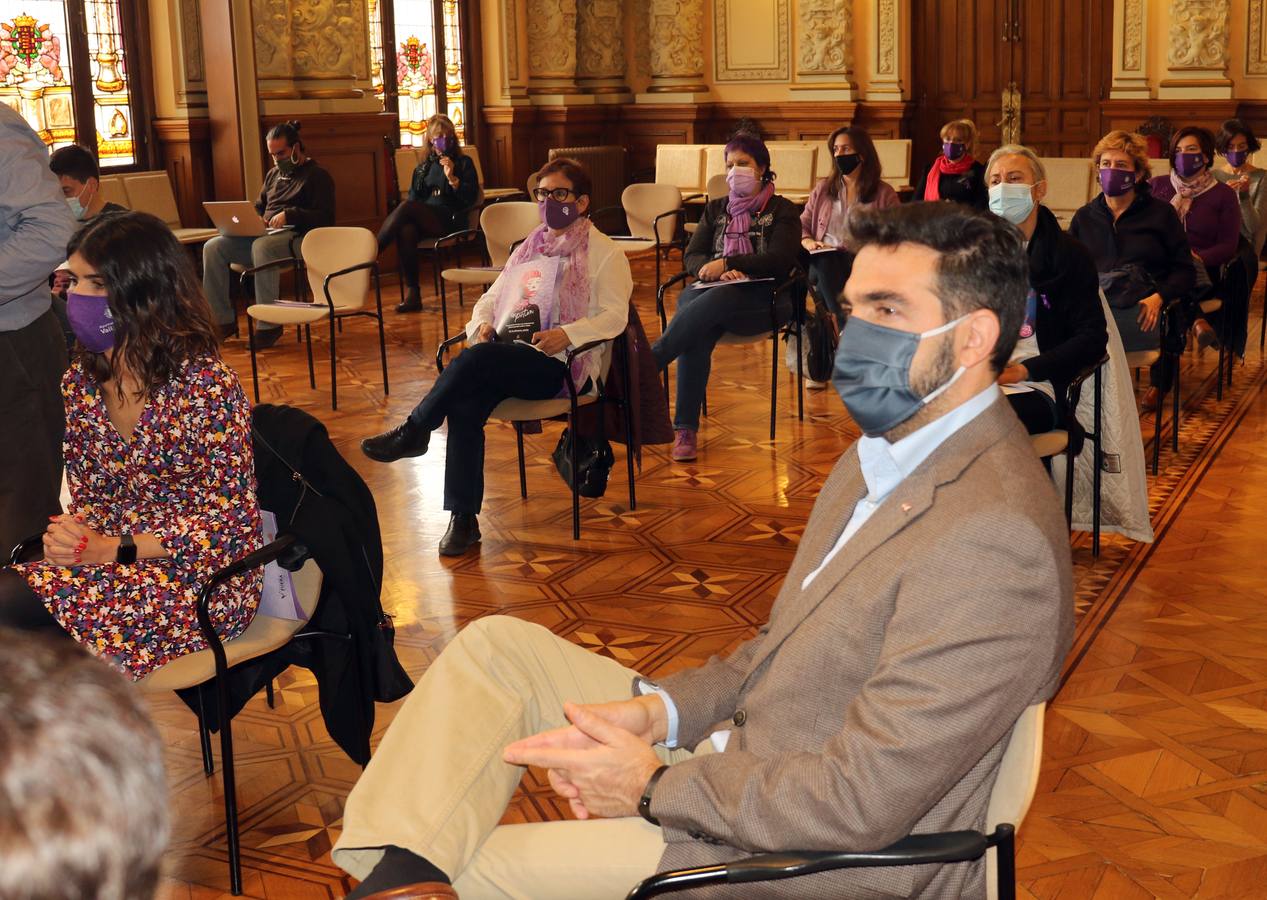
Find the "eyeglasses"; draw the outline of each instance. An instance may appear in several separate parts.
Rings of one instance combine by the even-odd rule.
[[[564,188],[557,188],[552,190],[548,190],[541,188],[536,188],[533,192],[534,198],[539,202],[543,201],[548,197],[553,199],[558,202],[566,202],[571,198],[577,196],[572,189]]]

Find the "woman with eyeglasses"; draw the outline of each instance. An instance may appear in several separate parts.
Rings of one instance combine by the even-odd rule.
[[[261,524],[256,492],[250,405],[233,370],[220,359],[211,312],[187,253],[161,219],[145,213],[123,212],[95,218],[72,239],[67,251],[71,279],[67,314],[77,340],[73,363],[63,378],[66,474],[71,500],[67,513],[51,518],[42,539],[43,559],[0,570],[0,626],[69,635],[137,680],[177,657],[206,648],[196,617],[197,595],[210,575],[261,546]],[[251,622],[261,597],[262,575],[258,570],[233,577],[214,597],[209,611],[225,641],[238,636]]]
[[[851,267],[852,254],[849,250],[848,218],[855,210],[869,207],[884,208],[899,205],[899,199],[895,190],[881,179],[881,166],[875,146],[866,130],[858,126],[846,126],[835,129],[826,143],[833,156],[834,171],[815,186],[800,217],[802,246],[809,255],[808,270],[809,281],[815,292],[842,324],[844,319],[840,298]]]
[[[429,154],[414,170],[408,195],[384,221],[377,236],[380,253],[393,243],[396,247],[406,287],[404,300],[395,308],[398,313],[422,311],[419,281],[418,244],[424,238],[437,238],[467,227],[466,223],[457,221],[456,216],[476,203],[479,195],[479,183],[473,160],[463,152],[452,121],[446,115],[436,114],[428,120],[427,129]]]
[[[596,229],[588,218],[592,192],[591,178],[579,162],[562,156],[551,161],[541,170],[535,195],[543,222],[513,252],[501,274],[475,305],[465,331],[471,344],[443,370],[426,396],[399,426],[361,442],[362,452],[375,461],[388,462],[426,454],[432,433],[446,421],[444,508],[452,513],[449,526],[438,547],[441,555],[460,556],[482,539],[477,520],[483,498],[484,424],[497,405],[507,399],[546,400],[564,393],[568,349],[617,337],[625,330],[633,284],[626,256],[616,243]],[[594,349],[575,358],[571,375],[582,394],[600,377],[601,350]]]
[[[741,131],[724,147],[729,196],[709,201],[684,255],[684,267],[698,282],[680,293],[672,320],[651,351],[660,369],[677,360],[676,399],[674,414],[675,441],[670,454],[675,461],[689,461],[697,458],[699,419],[710,372],[712,350],[724,333],[755,335],[770,331],[776,320],[779,325],[790,319],[792,302],[789,291],[774,293],[796,265],[801,224],[796,206],[776,193],[768,148],[758,136]]]

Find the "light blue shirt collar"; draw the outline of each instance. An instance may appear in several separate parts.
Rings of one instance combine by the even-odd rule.
[[[857,444],[861,472],[868,490],[866,500],[873,504],[878,504],[907,477],[935,450],[956,432],[983,412],[1000,394],[998,387],[993,383],[978,394],[945,414],[895,443],[891,443],[882,437],[862,437]]]

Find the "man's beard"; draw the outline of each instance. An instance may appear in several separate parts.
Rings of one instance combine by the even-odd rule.
[[[922,398],[941,387],[954,377],[958,367],[952,331],[941,336],[941,343],[933,359],[925,370],[917,373],[912,371],[910,379],[913,393]],[[911,416],[884,434],[885,439],[892,443],[910,434],[939,417],[945,412],[945,393],[915,411]]]

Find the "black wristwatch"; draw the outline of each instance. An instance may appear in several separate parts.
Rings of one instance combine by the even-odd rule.
[[[661,823],[651,813],[650,808],[653,790],[662,776],[668,769],[669,765],[661,765],[653,772],[644,789],[638,804],[638,813],[646,821],[658,827]]]
[[[135,562],[137,558],[137,548],[133,536],[127,533],[124,533],[119,536],[119,544],[116,555],[116,562],[123,564],[130,564]]]

